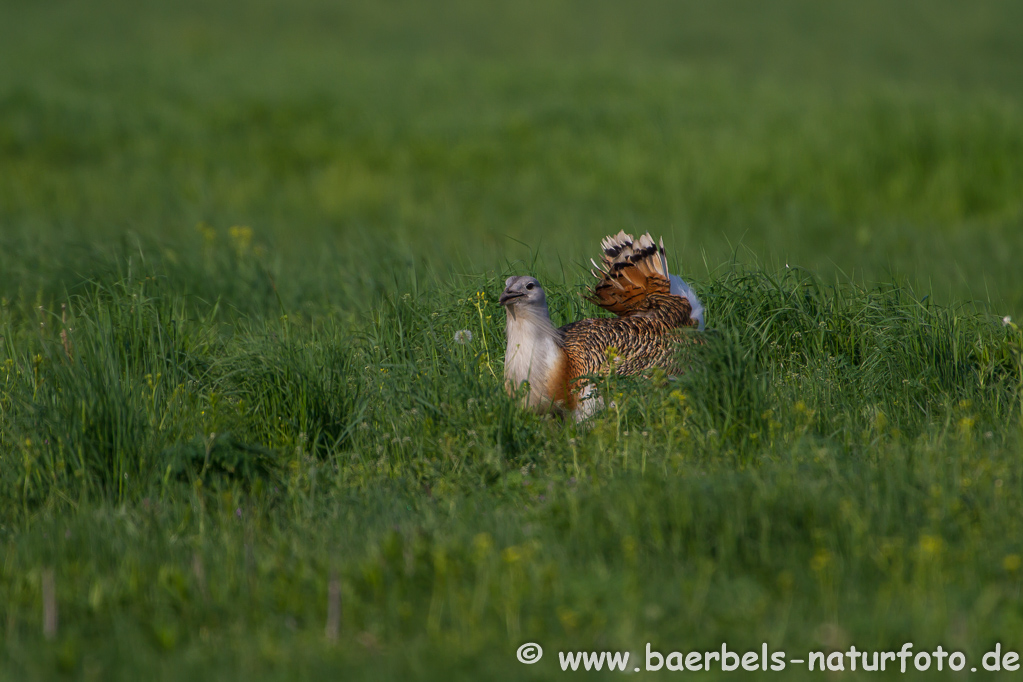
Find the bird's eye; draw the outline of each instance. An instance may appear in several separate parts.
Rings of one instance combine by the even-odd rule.
[[[528,283],[526,286],[527,291],[528,290],[532,290],[534,288],[534,284],[533,283]]]

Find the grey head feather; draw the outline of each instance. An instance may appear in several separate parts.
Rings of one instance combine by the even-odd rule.
[[[538,280],[530,276],[513,276],[506,279],[505,288],[500,297],[499,303],[510,311],[522,310],[549,316],[545,294]]]

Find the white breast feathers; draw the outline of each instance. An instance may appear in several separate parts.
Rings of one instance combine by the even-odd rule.
[[[538,314],[526,308],[509,309],[507,320],[507,343],[505,359],[505,380],[510,390],[517,390],[523,382],[529,382],[529,391],[525,398],[526,406],[549,410],[554,400],[548,389],[553,380],[563,369],[565,355],[558,342],[558,333],[546,315]]]

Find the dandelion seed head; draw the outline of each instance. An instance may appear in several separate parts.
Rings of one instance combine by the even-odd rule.
[[[1007,316],[1003,317],[1002,320],[1003,326],[1009,326],[1012,322],[1011,317],[1007,315]]]
[[[454,341],[459,344],[465,345],[472,341],[472,334],[471,330],[467,329],[463,329],[455,332],[454,337]]]

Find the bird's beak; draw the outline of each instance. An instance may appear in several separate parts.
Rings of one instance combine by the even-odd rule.
[[[511,301],[524,295],[523,293],[513,291],[506,289],[501,295],[499,299],[499,304],[503,306],[507,305]]]

